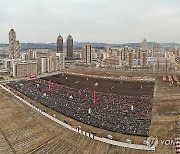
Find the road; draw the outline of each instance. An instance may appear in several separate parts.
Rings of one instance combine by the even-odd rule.
[[[25,77],[27,78],[21,77],[23,78],[16,78],[5,80],[0,81],[0,84],[6,83],[14,81],[18,81],[26,79],[27,80],[33,80],[29,78],[31,77]],[[55,75],[60,73],[60,71],[51,73],[46,73],[39,75],[37,75],[37,78],[40,78],[50,76]]]

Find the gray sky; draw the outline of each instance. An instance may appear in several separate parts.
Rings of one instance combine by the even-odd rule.
[[[14,28],[17,34],[17,39],[21,42],[55,42],[59,33],[62,35],[65,41],[69,33],[74,37],[74,41],[116,43],[141,42],[145,36],[148,41],[165,42],[175,42],[180,43],[180,0],[0,0],[0,43],[8,43],[8,34],[10,29]]]

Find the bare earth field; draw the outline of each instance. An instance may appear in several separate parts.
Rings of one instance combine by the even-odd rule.
[[[49,153],[49,154],[53,153],[62,154],[60,153],[69,154],[78,153],[107,154],[121,154],[119,153],[128,154],[144,154],[148,153],[163,154],[171,154],[175,153],[174,145],[168,145],[162,144],[162,140],[169,140],[179,136],[179,128],[177,116],[180,112],[180,86],[175,85],[171,85],[167,83],[162,82],[162,75],[154,74],[149,74],[121,72],[116,72],[110,71],[106,72],[102,71],[86,70],[86,74],[93,74],[111,76],[118,76],[122,75],[127,76],[145,76],[143,75],[150,76],[156,79],[155,90],[152,114],[152,121],[150,127],[150,136],[158,136],[159,143],[155,151],[146,151],[129,149],[115,146],[96,141],[76,133],[74,133],[58,125],[25,105],[8,93],[1,89],[0,90],[0,97],[1,95],[0,104],[0,153],[4,154],[15,153],[19,154],[30,153],[36,153],[40,154]],[[83,130],[90,132],[92,129],[96,131],[98,136],[103,136],[105,137],[109,134],[111,134],[115,140],[121,141],[125,141],[127,138],[132,140],[133,143],[141,144],[147,137],[133,136],[110,132],[81,123],[77,121],[56,113],[53,111],[30,99],[25,96],[14,90],[16,94],[20,95],[28,101],[42,109],[46,109],[48,113],[52,115],[55,113],[57,116],[57,118],[63,121],[65,120],[73,126],[81,126]],[[72,72],[78,72],[82,73],[85,71],[77,70],[69,70]]]

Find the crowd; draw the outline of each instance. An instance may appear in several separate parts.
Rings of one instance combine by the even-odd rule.
[[[154,91],[154,86],[155,82],[138,81],[134,80],[129,80],[127,81],[110,79],[102,78],[95,78],[84,76],[79,76],[68,74],[56,74],[58,75],[49,76],[42,79],[44,79],[48,81],[50,80],[60,84],[66,85],[73,88],[80,89],[84,89],[88,87],[90,91],[91,90],[94,90],[94,83],[98,82],[98,87],[96,87],[96,90],[99,91],[107,93],[108,92],[109,93],[125,95],[134,96],[148,96],[153,97]]]
[[[153,98],[149,96],[134,96],[115,94],[96,91],[96,96],[94,99],[94,91],[87,88],[83,89],[79,89],[70,87],[69,86],[51,82],[51,83],[45,80],[38,79],[33,81],[24,81],[12,82],[8,85],[17,90],[41,104],[55,111],[79,121],[84,123],[90,125],[111,131],[118,132],[126,134],[144,136],[148,136],[150,123],[151,123],[151,112],[152,108]]]

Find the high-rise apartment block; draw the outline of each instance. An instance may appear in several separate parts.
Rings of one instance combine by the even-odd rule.
[[[143,49],[142,54],[141,58],[142,56],[141,61],[141,65],[142,67],[146,67],[147,65],[147,60],[148,54],[147,50],[144,50]]]
[[[134,66],[134,50],[129,50],[127,56],[127,65],[130,69],[131,68]]]
[[[63,52],[63,38],[59,33],[59,36],[57,38],[57,52]]]
[[[9,33],[9,53],[10,51],[9,57],[12,59],[14,59],[14,51],[16,38],[16,34],[14,30],[15,29],[11,29]]]
[[[147,39],[145,38],[143,39],[142,50],[147,50]]]
[[[56,53],[56,56],[60,58],[59,59],[60,69],[64,69],[65,67],[65,59],[64,52],[59,52],[61,53]]]
[[[148,60],[147,62],[148,54],[148,50],[143,50],[142,48],[138,47],[135,49],[135,56],[136,66],[145,67],[147,66]]]
[[[13,67],[13,65],[15,61],[14,59],[3,59],[3,68],[7,70],[11,70]]]
[[[20,42],[17,40],[16,39],[16,31],[15,33],[14,29],[11,29],[9,33],[9,49],[10,55],[9,53],[9,58],[13,59],[17,59],[20,58],[20,50],[21,50],[20,46]]]
[[[56,56],[59,57],[59,66],[60,68],[58,69],[64,69],[65,67],[65,55],[63,49],[63,38],[59,33],[59,36],[57,38],[57,51]]]
[[[22,53],[21,58],[23,61],[28,61],[30,56],[29,57],[29,53]]]
[[[70,34],[67,38],[67,60],[72,60],[73,58],[73,38]]]
[[[90,43],[86,43],[83,48],[83,58],[87,64],[90,64],[92,60],[92,45]]]
[[[49,72],[59,71],[60,69],[60,57],[58,56],[52,56],[50,57],[41,57],[37,58],[38,66],[38,73],[42,73]]]

